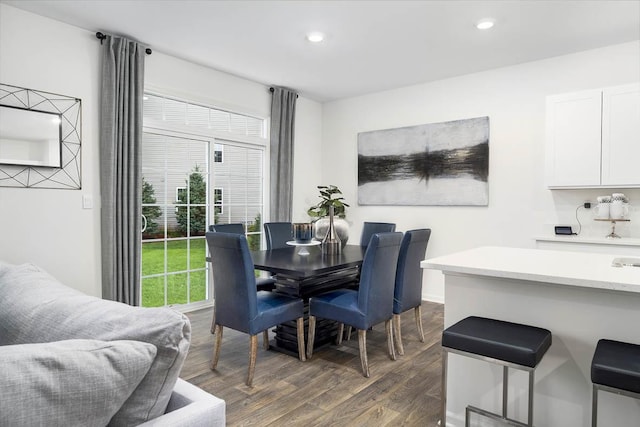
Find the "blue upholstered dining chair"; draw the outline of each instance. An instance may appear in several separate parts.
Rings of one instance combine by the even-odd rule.
[[[245,235],[245,231],[243,223],[230,223],[228,224],[214,224],[209,226],[209,230],[213,232],[222,232],[236,234],[241,235]],[[256,278],[256,289],[259,291],[272,291],[275,287],[275,279],[270,277],[268,278]]]
[[[340,325],[337,338],[338,344],[341,342],[344,324],[355,327],[358,331],[360,358],[364,377],[369,377],[369,371],[366,347],[366,334],[368,329],[381,322],[385,321],[388,351],[391,359],[395,360],[392,325],[394,284],[400,243],[403,233],[379,233],[373,235],[364,256],[358,290],[348,289],[341,289],[333,291],[310,298],[309,303],[309,328],[307,350],[307,358],[312,357],[315,334],[316,317],[337,321]]]
[[[423,270],[419,264],[424,258],[431,233],[430,229],[407,230],[401,242],[396,273],[393,309],[393,320],[395,344],[399,354],[404,356],[404,351],[402,343],[401,324],[400,314],[413,308],[420,342],[424,342],[424,336],[421,318],[422,286]]]
[[[214,280],[215,327],[216,337],[211,367],[215,371],[218,362],[224,326],[250,335],[249,367],[246,382],[247,386],[252,386],[257,353],[257,334],[263,332],[265,348],[268,348],[268,329],[285,322],[297,320],[298,353],[301,361],[305,361],[303,311],[304,307],[302,299],[279,294],[274,292],[256,291],[254,267],[245,235],[219,232],[207,232],[206,238],[211,256]]]
[[[240,234],[244,235],[245,233],[244,225],[241,223],[231,223],[227,224],[213,224],[209,226],[209,231],[216,232],[223,232],[227,233]]]
[[[370,241],[372,235],[376,233],[391,232],[395,232],[396,227],[396,223],[370,222],[364,222],[363,226],[363,230],[361,235],[360,246],[367,247]]]
[[[283,248],[289,247],[286,242],[294,239],[293,234],[293,226],[291,222],[266,222],[264,225],[265,234],[267,246],[267,250]]]

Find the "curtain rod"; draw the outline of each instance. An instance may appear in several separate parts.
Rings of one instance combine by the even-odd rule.
[[[104,33],[100,32],[96,32],[96,38],[100,40],[100,41],[102,45],[103,40],[107,37]],[[146,48],[145,51],[146,54],[150,55],[152,54],[152,50],[150,48]]]
[[[269,90],[272,94],[274,91],[274,87],[270,87]],[[296,94],[296,98],[300,97],[298,96],[300,95]]]

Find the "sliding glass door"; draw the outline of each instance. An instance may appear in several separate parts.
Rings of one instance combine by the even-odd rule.
[[[142,210],[143,214],[141,298],[143,306],[151,307],[158,306],[190,304],[208,300],[210,293],[208,287],[205,261],[206,251],[205,233],[209,224],[210,200],[210,150],[212,145],[211,140],[172,135],[168,133],[146,131],[143,135],[143,191]]]
[[[265,162],[267,145],[266,119],[151,93],[145,93],[142,161],[143,183],[142,209],[143,213],[141,294],[143,306],[181,306],[186,310],[213,303],[211,276],[206,260],[207,252],[205,234],[211,223],[240,223],[244,225],[251,249],[259,249],[262,242],[262,222],[264,206]]]

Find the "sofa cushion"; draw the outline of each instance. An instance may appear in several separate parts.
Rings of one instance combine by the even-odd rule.
[[[5,426],[105,426],[146,375],[156,355],[156,347],[150,344],[136,341],[67,340],[48,343],[0,346],[0,425]]]
[[[61,284],[43,270],[31,264],[23,264],[0,270],[0,345],[5,345],[48,342],[70,339],[133,340],[151,343],[157,348],[157,355],[149,371],[138,387],[111,421],[112,426],[136,425],[159,416],[164,413],[189,347],[191,328],[187,317],[171,309],[165,308],[141,308],[88,296]]]

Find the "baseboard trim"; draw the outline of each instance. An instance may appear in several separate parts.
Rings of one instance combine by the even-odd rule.
[[[433,302],[437,303],[444,304],[444,297],[440,295],[431,295],[427,294],[422,296],[422,300],[425,301]]]

